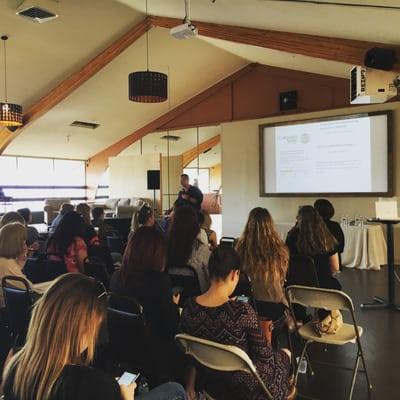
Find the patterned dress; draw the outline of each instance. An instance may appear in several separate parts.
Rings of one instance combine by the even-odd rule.
[[[281,351],[276,351],[266,342],[259,325],[256,313],[249,304],[231,301],[217,307],[207,307],[199,305],[195,299],[190,299],[183,310],[181,322],[181,331],[190,335],[218,342],[224,344],[237,346],[246,352],[252,360],[259,374],[272,394],[274,400],[282,400],[287,397],[289,385],[288,381],[290,373],[290,361],[287,355]],[[265,394],[260,390],[258,382],[249,374],[242,372],[214,372],[206,369],[202,371],[208,387],[212,387],[220,393],[223,392],[224,398],[246,400],[267,400]]]

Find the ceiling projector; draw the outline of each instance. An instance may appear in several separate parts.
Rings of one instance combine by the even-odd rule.
[[[198,31],[197,27],[190,22],[185,23],[177,26],[170,29],[170,34],[175,38],[181,40],[186,39],[190,39],[195,37],[198,35]]]

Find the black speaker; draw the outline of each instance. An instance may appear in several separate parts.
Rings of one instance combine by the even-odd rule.
[[[160,170],[148,170],[147,173],[147,189],[150,190],[159,190],[160,188]]]
[[[281,92],[280,95],[280,111],[292,110],[297,108],[297,91],[295,90],[293,91]]]
[[[364,62],[365,66],[371,68],[383,70],[387,71],[391,70],[394,64],[396,64],[396,54],[395,50],[391,49],[381,48],[373,48],[366,52]]]

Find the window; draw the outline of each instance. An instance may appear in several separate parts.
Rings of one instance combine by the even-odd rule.
[[[193,168],[186,168],[185,170],[184,168],[184,173],[188,175],[190,180],[190,184],[195,185],[193,186],[198,186],[200,190],[204,193],[208,193],[210,190],[210,186],[209,169],[207,168],[199,168],[201,169]]]
[[[86,189],[85,162],[78,160],[67,160],[25,157],[0,156],[0,187],[2,187],[6,196],[12,197],[12,201],[6,204],[0,204],[0,212],[4,212],[19,209],[17,208],[28,207],[33,211],[39,211],[43,210],[43,200],[52,197],[67,197],[74,201],[86,200]]]

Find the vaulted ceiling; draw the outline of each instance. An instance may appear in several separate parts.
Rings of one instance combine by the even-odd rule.
[[[57,105],[26,128],[6,148],[5,154],[86,159],[214,84],[250,62],[254,62],[291,69],[342,77],[347,77],[350,65],[335,61],[330,61],[211,38],[201,37],[189,41],[178,41],[169,36],[168,29],[154,28],[149,31],[150,67],[168,73],[170,98],[169,102],[158,104],[141,104],[129,102],[127,95],[127,77],[130,72],[146,68],[145,36],[141,37],[127,49]],[[15,11],[20,0],[1,0],[0,5],[0,34],[8,34],[8,72],[10,101],[21,103],[26,110],[72,73],[78,70],[127,31],[144,19],[145,0],[60,0],[60,18],[44,24],[35,24],[16,15]],[[192,0],[192,19],[216,23],[378,42],[399,45],[398,25],[400,9],[371,7],[321,5],[287,1],[257,0]],[[178,18],[184,17],[184,0],[148,0],[150,14]],[[342,0],[341,3],[361,3],[362,5],[400,7],[400,0]],[[95,130],[69,127],[74,120],[80,120],[99,123],[100,127]],[[189,130],[178,133],[185,138],[178,146],[184,151],[193,146],[193,132]],[[145,146],[151,149],[160,145],[160,133],[148,136]],[[127,154],[137,151],[137,144],[126,150]],[[3,64],[0,62],[0,83],[3,75]],[[0,99],[4,96],[0,84]],[[205,134],[214,135],[214,131]]]

